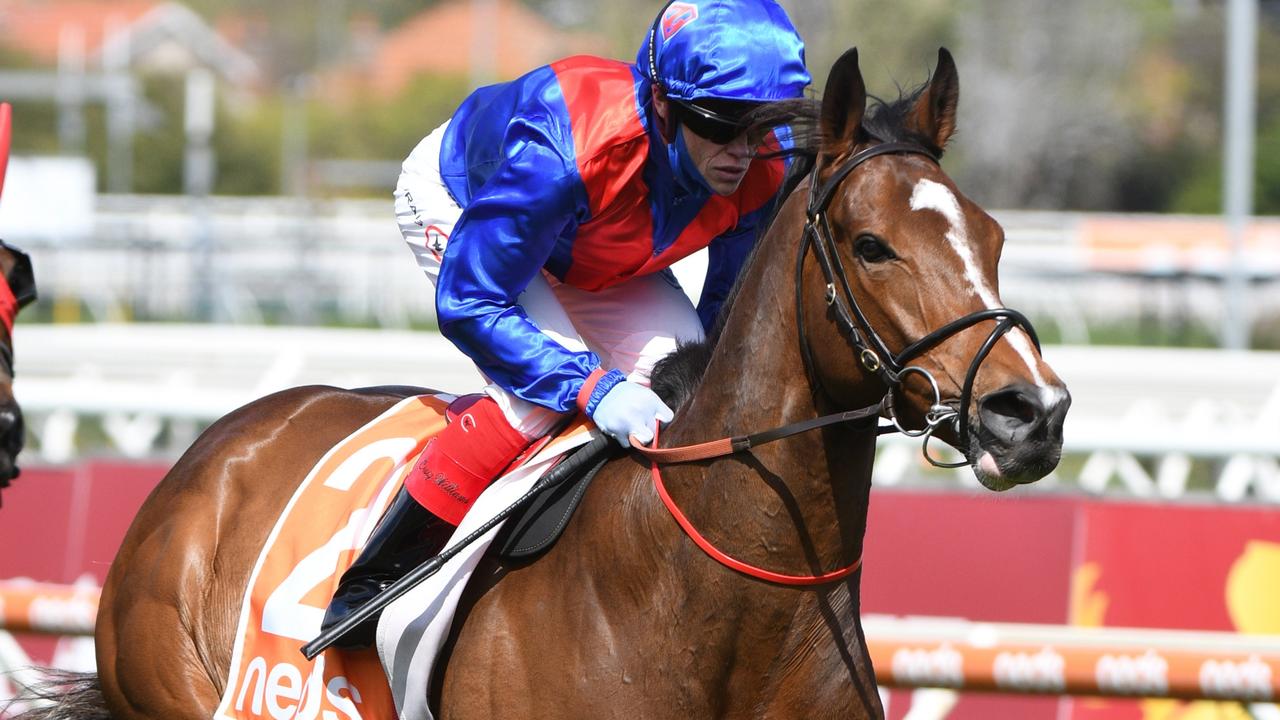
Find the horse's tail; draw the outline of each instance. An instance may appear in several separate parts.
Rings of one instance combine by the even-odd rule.
[[[49,669],[43,672],[43,678],[37,683],[23,687],[9,706],[0,708],[0,716],[15,720],[112,720],[102,693],[99,679],[96,673],[73,672]],[[5,710],[18,706],[29,708],[15,715],[6,715]]]

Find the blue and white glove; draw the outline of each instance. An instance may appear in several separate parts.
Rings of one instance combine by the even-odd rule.
[[[646,445],[653,440],[656,421],[669,422],[673,417],[673,412],[651,389],[629,381],[622,381],[613,386],[599,401],[590,415],[597,426],[625,447],[631,447],[629,436],[633,434],[638,441]]]

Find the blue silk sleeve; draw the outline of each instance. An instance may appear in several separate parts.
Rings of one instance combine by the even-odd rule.
[[[595,353],[570,351],[541,332],[517,303],[517,298],[542,269],[559,236],[573,232],[586,215],[589,202],[572,160],[530,124],[521,124],[508,130],[506,159],[468,201],[445,250],[437,287],[437,313],[441,332],[475,363],[488,378],[526,401],[561,412],[572,410],[583,381],[601,363]]]

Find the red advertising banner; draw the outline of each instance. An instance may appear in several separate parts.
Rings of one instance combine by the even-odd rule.
[[[944,492],[879,491],[873,494],[862,588],[864,613],[957,617],[968,620],[1227,631],[1249,634],[1280,634],[1280,509],[1209,504],[1180,504]],[[989,718],[1076,718],[1082,720],[1190,720],[1247,717],[1239,705],[1171,700],[1121,700],[1034,698],[966,693],[947,718],[954,720]],[[1141,654],[1111,659],[1159,685],[1161,675],[1172,672],[1172,659]],[[889,719],[901,719],[911,706],[910,692],[895,690],[890,695]]]
[[[1181,505],[1129,502],[1090,502],[1081,506],[1080,555],[1075,568],[1073,617],[1078,625],[1232,631],[1247,634],[1280,634],[1280,509],[1216,505]],[[1166,700],[1118,701],[1075,699],[1070,717],[1082,720],[1190,720],[1250,717],[1239,704]]]
[[[0,517],[0,578],[26,577],[42,582],[71,583],[87,575],[101,584],[129,525],[142,502],[167,471],[168,465],[119,461],[92,461],[70,468],[24,468],[22,475],[3,491],[4,505]]]
[[[1080,500],[1055,497],[1028,497],[1014,494],[896,491],[873,492],[864,551],[862,613],[959,617],[974,620],[1060,624],[1068,621],[1074,530]],[[1050,697],[1027,697],[966,693],[948,716],[948,720],[988,720],[992,718],[1018,718],[1022,720],[1059,720],[1059,699]],[[888,720],[900,720],[911,707],[911,692],[896,689],[889,694]]]
[[[42,583],[70,584],[79,582],[99,588],[133,518],[149,493],[168,470],[168,465],[114,461],[92,461],[72,467],[24,467],[21,476],[3,491],[3,507],[0,511],[0,579],[27,579]],[[72,666],[91,649],[91,640],[28,635],[18,636],[23,649],[34,663]]]

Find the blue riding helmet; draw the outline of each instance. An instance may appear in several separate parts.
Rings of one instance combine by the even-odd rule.
[[[782,7],[772,0],[694,0],[687,2],[671,2],[658,17],[639,49],[637,64],[643,74],[660,85],[669,97],[687,101],[709,98],[749,102],[765,102],[798,98],[812,79],[805,67],[803,43]]]

